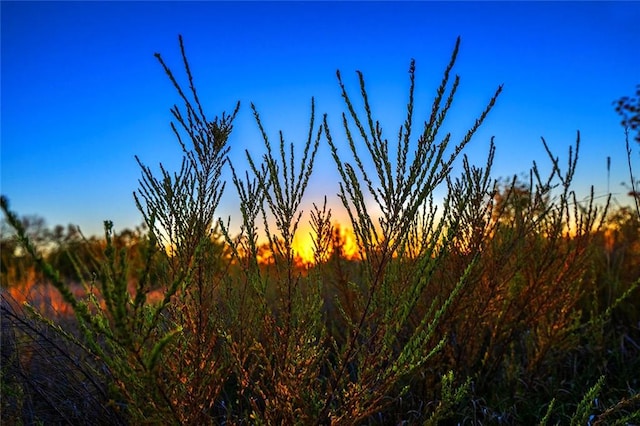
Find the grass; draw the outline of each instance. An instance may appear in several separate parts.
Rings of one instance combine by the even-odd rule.
[[[251,106],[265,149],[261,159],[248,154],[245,174],[228,159],[228,139],[240,106],[211,120],[203,111],[183,44],[179,39],[188,84],[185,90],[160,55],[156,56],[185,105],[173,108],[174,130],[184,157],[180,170],[172,173],[160,165],[159,176],[139,159],[142,175],[135,199],[145,225],[135,232],[119,233],[106,221],[104,239],[87,239],[71,233],[43,250],[3,196],[2,208],[16,238],[2,238],[2,418],[9,423],[132,424],[578,424],[633,424],[639,417],[640,330],[637,323],[640,219],[632,210],[595,204],[594,195],[580,203],[571,188],[580,150],[580,134],[563,162],[545,146],[551,171],[544,177],[534,161],[528,179],[497,180],[491,173],[495,148],[492,142],[483,165],[473,165],[463,152],[502,92],[499,86],[466,134],[457,143],[441,130],[461,79],[452,76],[459,45],[458,39],[422,129],[414,130],[414,63],[410,64],[407,116],[392,143],[371,111],[363,74],[357,73],[362,109],[358,110],[340,72],[337,76],[345,106],[342,145],[325,117],[317,121],[312,99],[308,138],[301,147],[283,140],[273,145],[255,106]],[[314,232],[314,263],[300,264],[292,244],[302,217],[301,205],[322,140],[327,141],[340,179],[339,196],[353,230],[357,255],[349,258],[343,252],[344,237],[325,202],[312,207],[310,225]],[[72,315],[35,310],[33,297],[17,304],[18,283],[36,279],[53,289]],[[231,223],[215,216],[225,186],[223,168],[229,168],[240,205],[241,232],[232,236]],[[447,188],[443,204],[435,205],[433,195],[437,188]],[[462,164],[460,176],[452,175],[455,164]]]

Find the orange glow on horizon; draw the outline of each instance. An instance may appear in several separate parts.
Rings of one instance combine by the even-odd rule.
[[[342,252],[341,254],[344,258],[351,259],[360,259],[359,251],[355,236],[352,229],[344,227],[335,222],[333,225],[333,234],[331,243],[329,247],[330,255],[335,249],[336,244],[339,244]],[[314,240],[316,236],[309,224],[305,226],[301,226],[296,235],[293,242],[293,248],[297,256],[306,264],[311,264],[315,263],[314,252]]]
[[[51,319],[56,318],[74,316],[73,308],[64,299],[58,290],[51,284],[47,282],[38,283],[38,280],[30,280],[28,284],[14,286],[0,289],[4,293],[2,297],[7,299],[7,303],[15,303],[14,310],[26,303],[33,307],[38,312]],[[68,288],[77,300],[87,300],[88,296],[88,291],[82,284],[76,283],[71,283]],[[149,291],[146,296],[147,303],[154,304],[161,302],[164,296],[162,288]],[[99,304],[102,312],[106,312],[106,305],[99,289],[97,287],[89,289]],[[135,287],[132,282],[129,287],[129,293],[132,298],[135,293]]]

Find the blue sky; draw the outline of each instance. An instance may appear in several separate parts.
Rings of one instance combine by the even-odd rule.
[[[611,102],[633,92],[640,79],[640,56],[636,51],[640,33],[640,2],[537,2],[533,3],[435,2],[384,3],[292,2],[1,2],[1,190],[18,213],[42,215],[49,224],[79,224],[86,234],[100,233],[103,219],[113,220],[118,229],[134,226],[142,221],[132,199],[140,173],[134,154],[156,170],[159,162],[174,170],[179,165],[180,149],[170,129],[170,108],[179,99],[153,54],[158,51],[179,76],[183,78],[177,36],[182,34],[204,107],[211,117],[232,110],[237,100],[242,106],[230,142],[235,168],[245,169],[244,148],[261,155],[262,142],[248,106],[254,101],[274,142],[282,129],[288,142],[302,143],[306,137],[311,97],[315,95],[317,112],[328,114],[335,140],[345,140],[339,124],[343,107],[334,71],[339,68],[354,97],[358,92],[355,70],[363,70],[375,113],[392,141],[404,117],[408,85],[407,71],[411,58],[416,58],[417,123],[423,122],[457,37],[463,38],[455,71],[462,82],[446,128],[459,140],[500,84],[505,88],[491,115],[466,151],[475,164],[484,164],[491,135],[497,147],[494,177],[525,173],[533,161],[548,165],[540,139],[542,135],[564,163],[569,145],[575,142],[577,129],[581,131],[582,145],[575,189],[584,196],[592,184],[599,196],[607,192],[606,156],[612,159],[611,190],[620,202],[629,202],[619,182],[628,181],[623,132]],[[324,194],[335,200],[338,189],[335,170],[324,139],[306,200],[320,203]],[[218,214],[237,217],[233,187],[229,185]]]

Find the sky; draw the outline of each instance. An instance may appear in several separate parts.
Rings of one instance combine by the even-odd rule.
[[[233,165],[240,171],[247,169],[244,149],[259,157],[265,150],[249,105],[253,102],[274,145],[280,132],[300,150],[308,132],[311,97],[315,97],[317,120],[326,112],[334,139],[347,154],[340,116],[344,108],[336,78],[338,68],[354,99],[359,93],[356,70],[363,71],[373,110],[392,142],[405,117],[409,83],[407,71],[412,57],[416,60],[416,124],[425,120],[458,35],[462,41],[454,72],[461,77],[460,87],[445,126],[456,142],[465,134],[500,84],[504,88],[496,106],[465,151],[473,164],[484,165],[491,137],[495,137],[496,153],[493,175],[497,178],[527,173],[534,160],[546,171],[549,164],[540,137],[544,137],[564,165],[568,150],[581,132],[581,149],[574,189],[584,197],[592,184],[598,197],[612,191],[620,203],[630,202],[620,182],[629,182],[623,130],[612,103],[621,96],[632,95],[640,79],[640,55],[636,54],[640,33],[640,2],[405,2],[1,2],[1,190],[18,214],[43,216],[49,225],[78,224],[86,235],[101,234],[103,220],[112,220],[118,230],[142,223],[132,197],[141,175],[135,155],[157,172],[159,162],[171,171],[178,169],[182,152],[170,128],[170,108],[180,100],[153,53],[158,52],[185,83],[177,36],[181,34],[205,111],[211,117],[231,111],[239,100],[242,105],[229,141]],[[305,200],[305,211],[327,195],[338,218],[343,217],[336,195],[338,190],[337,172],[324,137]],[[237,200],[230,181],[217,214],[239,226]],[[607,178],[606,157],[611,157],[611,176]]]

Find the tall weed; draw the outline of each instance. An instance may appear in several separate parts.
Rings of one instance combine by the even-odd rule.
[[[110,419],[135,424],[383,424],[407,422],[515,423],[633,418],[639,384],[630,384],[631,395],[621,396],[619,380],[615,398],[595,407],[590,404],[607,381],[610,370],[593,373],[581,355],[604,354],[611,317],[631,318],[628,305],[639,285],[621,277],[619,287],[607,287],[622,270],[609,255],[607,276],[593,270],[601,258],[608,204],[597,206],[594,195],[580,202],[572,189],[580,145],[579,133],[564,168],[542,139],[551,166],[546,177],[535,162],[527,178],[495,179],[491,172],[496,147],[492,139],[483,165],[475,166],[463,152],[495,104],[503,88],[497,88],[469,130],[455,143],[442,129],[461,80],[452,74],[460,44],[458,38],[422,129],[414,131],[415,62],[410,63],[407,115],[391,143],[372,109],[362,72],[357,73],[362,110],[358,110],[340,72],[336,75],[346,110],[342,115],[344,145],[330,125],[326,114],[318,124],[312,98],[308,135],[304,143],[286,142],[281,131],[278,144],[273,144],[254,104],[250,106],[265,149],[260,159],[246,152],[247,171],[230,162],[228,141],[240,106],[211,120],[204,114],[181,37],[179,41],[187,82],[186,91],[160,55],[156,56],[184,105],[172,107],[172,127],[183,154],[180,170],[173,173],[160,164],[158,176],[136,156],[142,175],[134,199],[148,230],[134,246],[120,244],[112,223],[106,222],[103,244],[70,259],[86,292],[80,297],[37,248],[3,196],[1,206],[23,249],[73,310],[78,333],[72,334],[46,319],[21,325],[27,336],[44,335],[36,324],[45,324],[94,360],[66,368],[90,378]],[[339,178],[338,196],[350,220],[358,252],[349,259],[343,252],[344,237],[325,201],[310,211],[315,262],[302,265],[293,243],[303,218],[303,202],[322,140],[326,138]],[[25,411],[25,381],[14,380],[20,375],[19,350],[10,350],[15,327],[3,334],[2,392],[12,396],[2,410]],[[233,235],[231,220],[216,217],[225,186],[224,174],[227,166],[240,204],[239,233]],[[620,367],[635,353],[630,342],[613,362]],[[1,307],[16,325],[23,321],[14,308]],[[435,202],[435,190],[447,191],[441,205]],[[592,362],[600,369],[607,369],[606,358]],[[625,324],[628,341],[635,342],[630,324]],[[14,279],[19,270],[4,274],[3,279]]]

